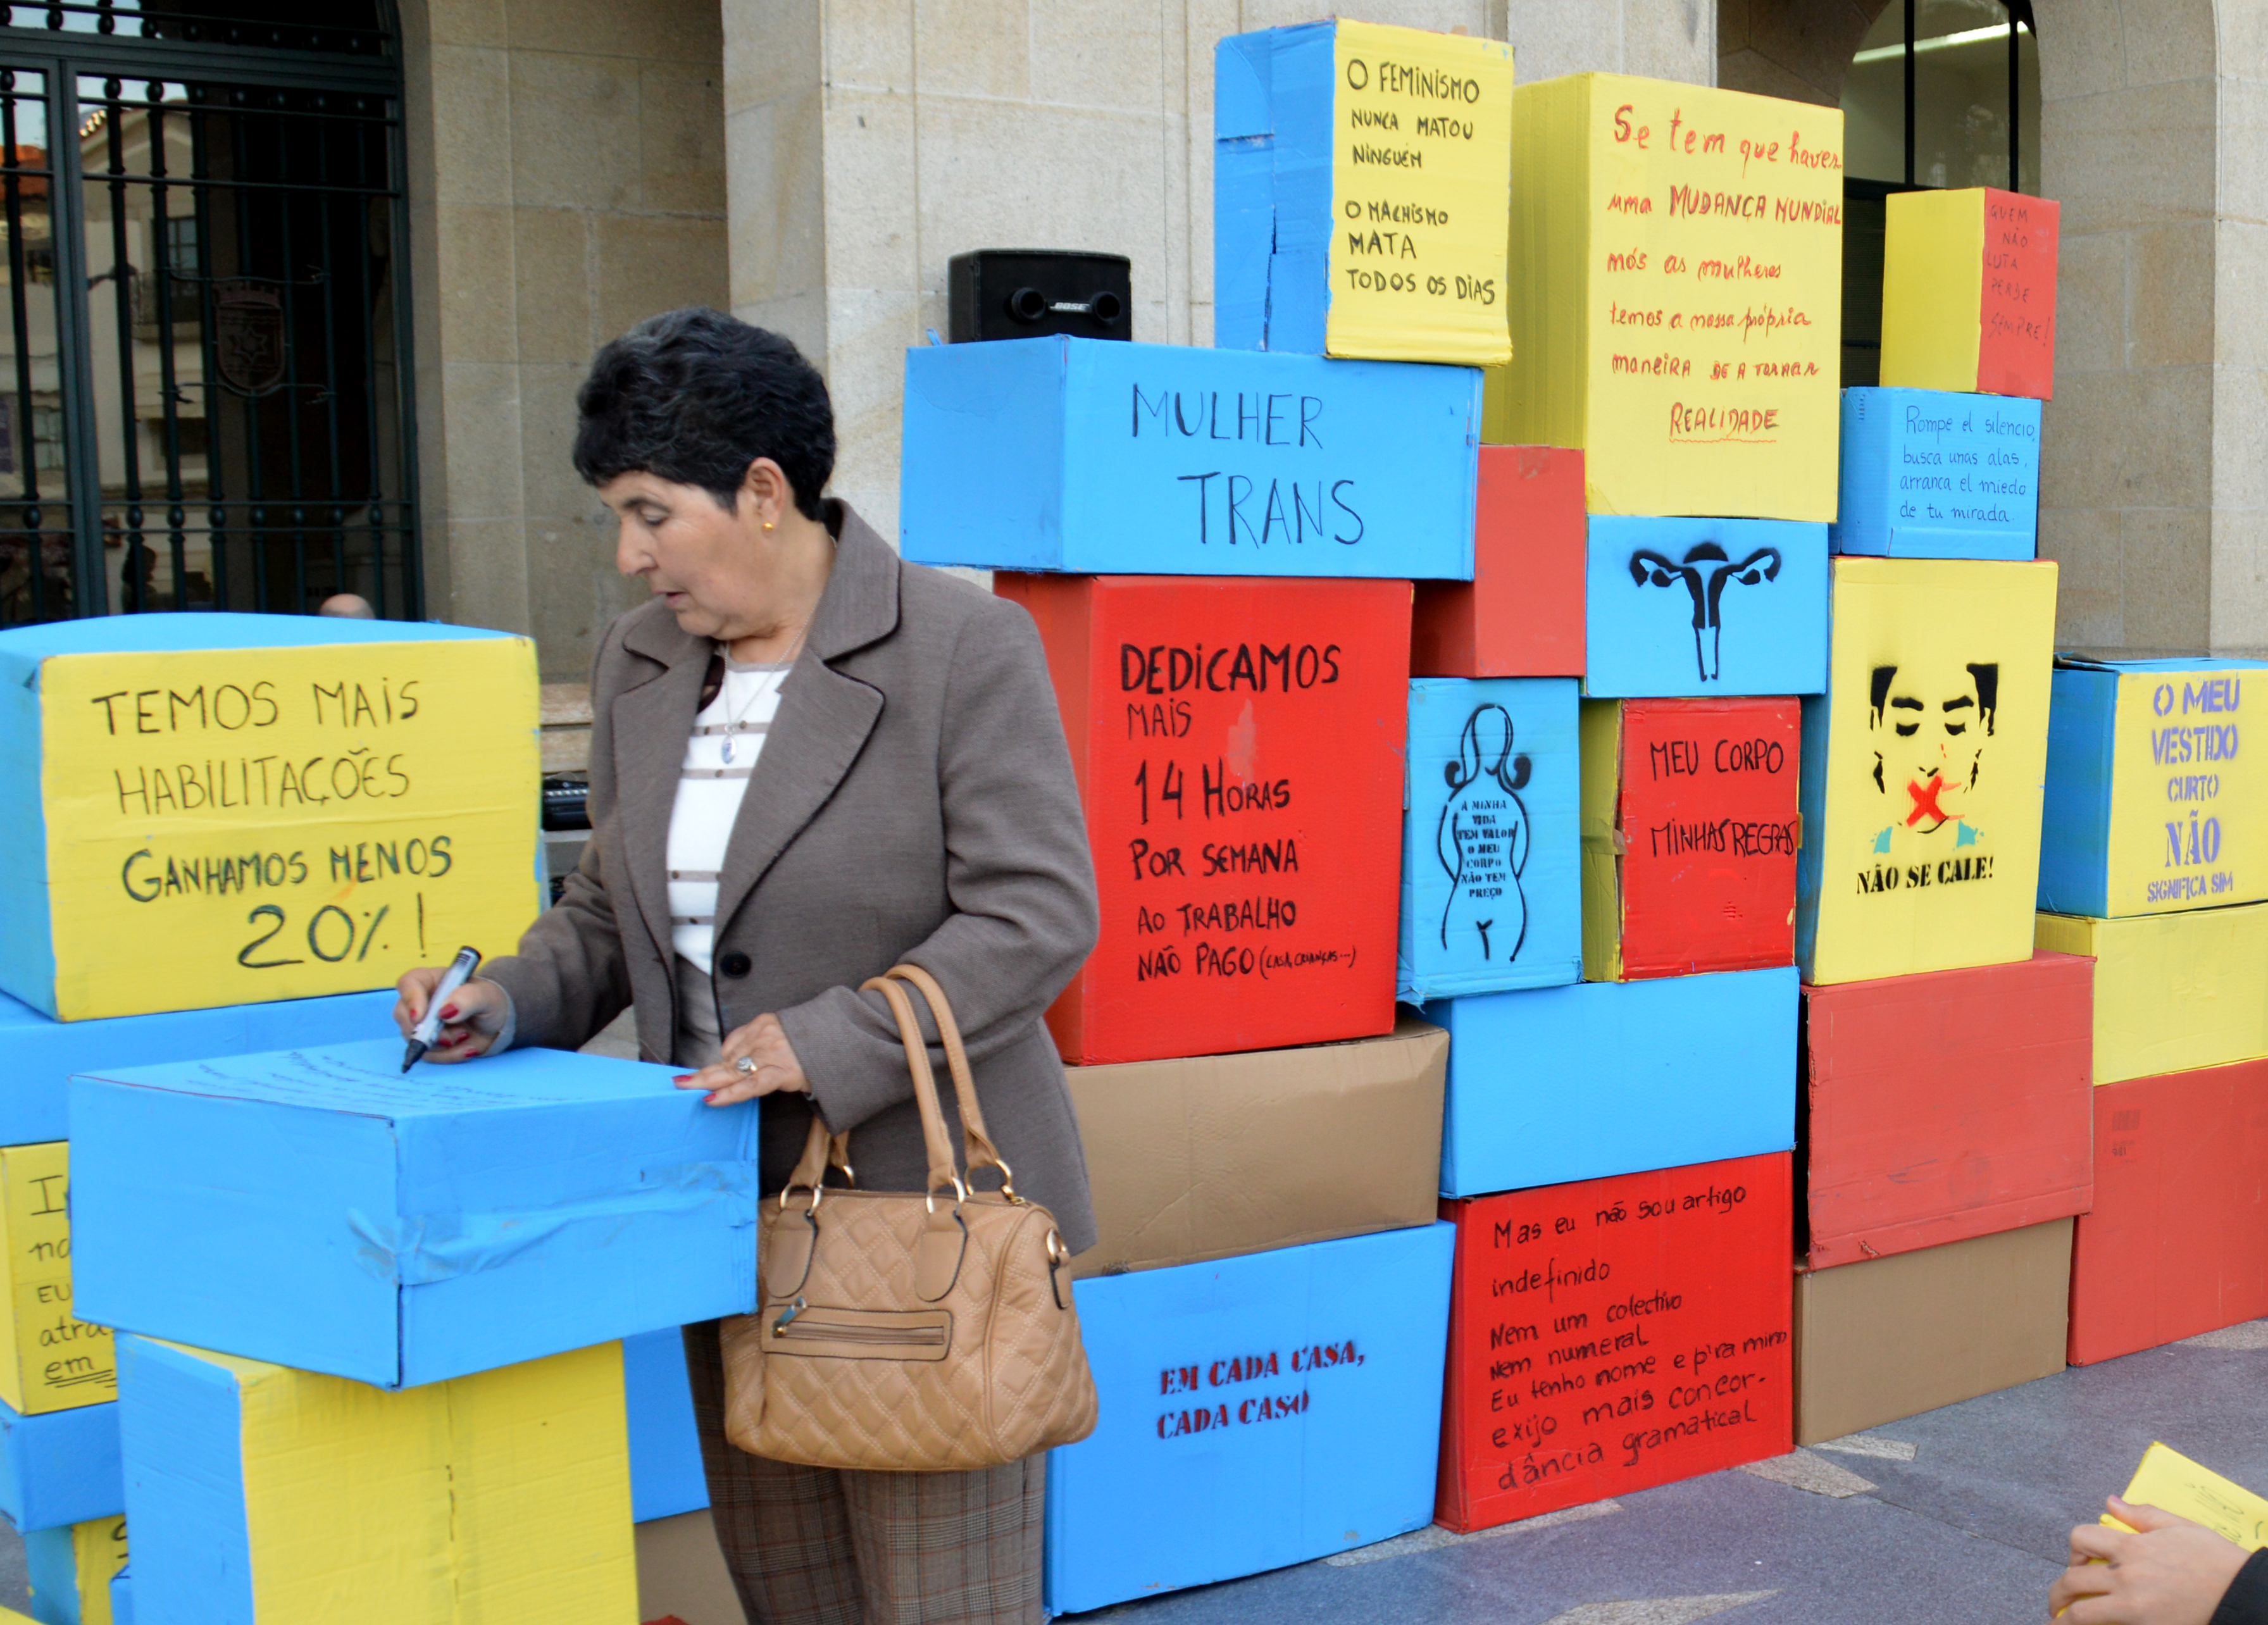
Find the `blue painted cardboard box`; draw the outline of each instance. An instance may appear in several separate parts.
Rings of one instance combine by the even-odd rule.
[[[1256,577],[1472,577],[1481,374],[1473,369],[1049,337],[915,349],[907,352],[900,528],[903,556],[917,562],[1024,570]]]
[[[1619,982],[1600,982],[1440,1001],[1424,1012],[1452,1033],[1441,1169],[1441,1193],[1458,1198],[1786,1151],[1794,1146],[1799,984],[1793,967]]]
[[[708,1497],[689,1387],[681,1329],[674,1327],[622,1338],[622,1366],[628,1424],[633,1519],[643,1522],[707,1507]]]
[[[1572,679],[1418,679],[1410,683],[1397,998],[1410,1004],[1465,994],[1572,983],[1581,976],[1578,697]]]
[[[0,1403],[0,1513],[22,1533],[118,1515],[125,1509],[116,1401],[27,1416]]]
[[[1078,1281],[1074,1290],[1101,1409],[1095,1433],[1049,1455],[1047,1488],[1046,1608],[1056,1614],[1277,1568],[1391,1538],[1432,1521],[1439,1445],[1454,1227],[1438,1224],[1189,1265]]]
[[[405,1077],[396,1040],[77,1077],[70,1085],[76,1312],[101,1325],[391,1388],[417,1386],[651,1330],[750,1310],[754,1304],[755,1110],[707,1108],[659,1066],[540,1049],[517,1050],[453,1069],[423,1063]]]
[[[1907,557],[2029,560],[2036,557],[2042,404],[2038,400],[1909,388],[1852,387],[1842,392],[1839,518],[1830,528],[1830,545],[1836,553]]]
[[[67,1083],[73,1074],[117,1066],[142,1066],[305,1046],[350,1041],[391,1032],[396,993],[391,989],[176,1012],[62,1022],[0,993],[0,1055],[7,1057],[4,1081],[0,1081],[0,1145],[45,1143],[67,1138]]]
[[[2242,750],[2242,700],[2250,679],[2257,706],[2268,692],[2268,662],[2231,658],[2095,660],[2058,656],[2051,692],[2038,905],[2045,912],[2103,918],[2247,902],[2268,898],[2268,753]]]
[[[1593,515],[1588,521],[1584,694],[1596,698],[1815,694],[1825,688],[1828,643],[1828,542],[1825,525],[1781,520]]]
[[[1512,155],[1513,51],[1501,41],[1334,19],[1222,38],[1215,50],[1214,342],[1220,347],[1484,365],[1502,365],[1512,355],[1506,311]],[[1378,165],[1394,165],[1391,198],[1380,195]]]
[[[111,1600],[113,1625],[134,1625],[135,1617],[130,1566],[115,1575],[111,1581]]]

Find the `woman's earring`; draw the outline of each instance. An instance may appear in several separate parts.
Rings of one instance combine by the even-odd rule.
[[[774,527],[773,522],[768,520],[763,522],[762,529],[769,533]]]

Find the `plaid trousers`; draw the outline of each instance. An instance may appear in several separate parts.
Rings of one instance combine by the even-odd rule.
[[[717,1321],[684,1327],[688,1373],[716,1533],[751,1625],[1042,1625],[1042,1585],[1045,1454],[989,1469],[960,1473],[891,1473],[814,1468],[756,1458],[734,1446],[723,1433],[724,1370]]]

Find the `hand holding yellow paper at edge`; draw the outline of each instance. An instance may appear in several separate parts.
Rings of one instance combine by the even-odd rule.
[[[2250,1552],[2268,1544],[2268,1501],[2157,1442],[2152,1443],[2122,1497],[2129,1505],[2151,1505],[2203,1526]],[[2099,1521],[2106,1526],[2124,1529],[2129,1526],[2106,1513]]]
[[[2156,1441],[2146,1452],[2125,1492],[2117,1502],[2131,1511],[2152,1510],[2189,1521],[2249,1553],[2268,1544],[2268,1502]],[[2100,1525],[2128,1533],[2139,1533],[2132,1525],[2107,1512],[2098,1519]],[[2084,1596],[2053,1609],[2054,1617],[2060,1618]],[[2090,1568],[2105,1564],[2109,1559],[2095,1555],[2080,1566]],[[2082,1531],[2074,1531],[2074,1554]]]

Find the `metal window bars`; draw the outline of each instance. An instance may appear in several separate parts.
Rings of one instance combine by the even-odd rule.
[[[114,611],[221,609],[306,612],[336,592],[360,592],[385,616],[421,615],[399,76],[391,32],[340,5],[314,25],[233,0],[225,15],[152,2],[139,11],[112,4],[11,6],[0,34],[0,208],[9,299],[0,354],[0,625]]]

